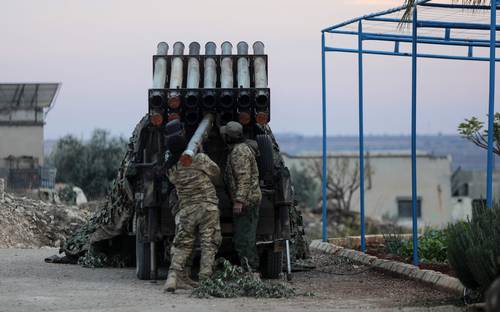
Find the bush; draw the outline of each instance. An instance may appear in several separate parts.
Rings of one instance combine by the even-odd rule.
[[[500,205],[498,202],[493,209],[489,209],[483,206],[475,207],[472,220],[457,223],[448,226],[448,260],[461,282],[468,288],[482,292],[484,292],[494,280],[498,274],[497,262],[500,255]]]
[[[69,134],[58,141],[55,148],[50,157],[49,162],[57,168],[56,182],[71,184],[81,187],[89,198],[99,198],[104,196],[109,187],[110,183],[115,177],[121,161],[127,147],[125,139],[121,138],[111,137],[108,131],[99,129],[93,131],[91,138],[87,143]]]
[[[419,237],[418,248],[420,260],[424,263],[445,263],[447,260],[447,231],[445,230],[426,228],[423,234]],[[400,256],[404,258],[411,258],[413,254],[413,241],[405,239],[399,234],[384,235],[384,237],[386,252]]]

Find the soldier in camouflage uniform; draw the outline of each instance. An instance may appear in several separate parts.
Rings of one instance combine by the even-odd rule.
[[[215,257],[221,242],[221,238],[218,204],[218,200],[213,182],[220,174],[220,168],[204,153],[199,153],[194,156],[191,166],[184,166],[177,161],[186,147],[187,143],[184,136],[175,136],[168,139],[168,146],[175,163],[168,171],[167,175],[171,183],[175,185],[179,203],[179,211],[175,214],[176,232],[171,251],[171,262],[168,277],[164,287],[166,291],[174,292],[177,287],[177,280],[184,275],[183,269],[193,249],[196,229],[198,229],[201,245],[201,254],[199,280],[208,279],[212,275]]]
[[[259,175],[258,168],[254,152],[250,146],[245,142],[242,125],[237,122],[230,122],[225,126],[221,128],[221,134],[229,146],[229,153],[225,170],[225,177],[233,204],[233,225],[234,229],[233,242],[241,262],[243,264],[247,261],[252,270],[257,270],[259,265],[259,259],[256,244],[256,233],[259,216],[260,203],[262,198],[259,182]]]

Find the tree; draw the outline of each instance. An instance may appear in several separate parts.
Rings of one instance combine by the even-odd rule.
[[[408,6],[407,7],[404,13],[402,20],[405,21],[410,21],[411,19],[414,3],[420,0],[404,0],[404,5]],[[476,5],[482,5],[488,3],[488,1],[486,0],[454,0],[454,2],[462,2],[463,4]]]
[[[481,121],[476,117],[472,117],[459,124],[458,129],[459,133],[465,138],[472,142],[476,145],[487,150],[488,146],[488,130],[486,126],[485,128],[485,123]],[[500,155],[500,113],[496,113],[494,117],[493,138],[493,152],[498,155]]]
[[[81,187],[90,198],[99,198],[104,196],[108,188],[110,183],[114,178],[127,147],[125,139],[121,138],[111,137],[108,131],[100,129],[93,130],[91,138],[88,142],[83,142],[72,135],[68,135],[58,140],[55,148],[51,155],[50,161],[57,169],[56,182],[72,184]]]
[[[360,187],[360,172],[359,161],[353,161],[353,159],[348,157],[336,157],[333,162],[328,161],[327,166],[327,200],[333,200],[334,204],[334,209],[339,209],[344,211],[348,211],[350,210],[352,198],[354,194]],[[323,176],[322,171],[322,162],[319,160],[315,160],[312,164],[311,172],[312,172],[321,180]],[[365,178],[371,174],[368,164],[365,167]]]
[[[295,198],[301,206],[308,208],[315,209],[317,205],[320,198],[320,190],[318,180],[312,175],[310,171],[303,168],[299,169],[294,165],[293,165],[290,170],[293,182],[295,194]]]

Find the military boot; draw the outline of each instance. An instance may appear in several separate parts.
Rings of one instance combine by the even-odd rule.
[[[176,271],[170,271],[168,274],[168,276],[166,282],[164,286],[164,291],[173,292],[171,293],[175,292],[175,291],[177,287],[177,275]]]
[[[191,273],[192,271],[190,266],[186,266],[188,267],[185,267],[183,279],[184,282],[194,288],[197,288],[199,285],[200,284],[191,279]]]

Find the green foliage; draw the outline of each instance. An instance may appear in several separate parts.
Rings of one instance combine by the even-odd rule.
[[[384,244],[386,252],[386,253],[394,255],[401,255],[401,252],[405,244],[406,244],[405,241],[400,234],[392,233],[388,233],[390,234],[383,234],[384,238]]]
[[[482,148],[487,149],[488,145],[487,143],[488,132],[487,125],[476,117],[472,117],[469,119],[467,119],[463,122],[459,124],[458,129],[459,134],[476,145]],[[495,113],[494,119],[493,136],[494,143],[493,147],[494,153],[500,155],[500,113]]]
[[[202,281],[199,287],[193,290],[191,295],[198,298],[206,298],[215,297],[224,298],[245,297],[268,298],[286,298],[296,295],[293,289],[282,283],[266,281],[262,281],[259,277],[246,271],[241,267],[233,265],[228,261],[222,258],[219,261],[222,267],[215,272],[212,278]]]
[[[122,268],[126,266],[128,259],[118,254],[108,254],[104,252],[100,252],[90,247],[90,250],[82,256],[78,258],[78,262],[77,263],[83,267],[90,268],[116,267]]]
[[[126,149],[126,141],[122,138],[111,137],[108,131],[100,129],[96,129],[92,134],[91,138],[88,142],[84,142],[71,135],[67,135],[59,140],[50,158],[51,163],[57,168],[57,172],[56,181],[76,185],[83,189],[87,196],[91,198],[98,198],[103,197],[108,189],[110,183],[114,178]]]
[[[295,198],[301,206],[306,207],[311,209],[315,209],[317,204],[320,197],[320,189],[318,181],[307,170],[303,169],[299,169],[295,166],[292,166],[290,171],[293,181],[295,193]]]
[[[418,248],[420,258],[423,263],[445,263],[447,260],[447,234],[446,230],[442,230],[426,228],[423,234],[419,237]],[[399,234],[389,234],[384,236],[386,252],[392,254],[398,255],[404,258],[410,258],[413,254],[413,241],[404,238]]]
[[[449,263],[457,273],[457,276],[466,287],[483,292],[494,280],[498,273],[497,262],[500,256],[500,205],[498,202],[493,209],[489,209],[483,206],[479,206],[474,208],[472,220],[449,225],[448,252]]]
[[[77,196],[75,191],[73,191],[73,185],[70,184],[65,186],[61,189],[58,192],[59,199],[64,203],[69,204],[75,204],[76,202],[76,198]]]

